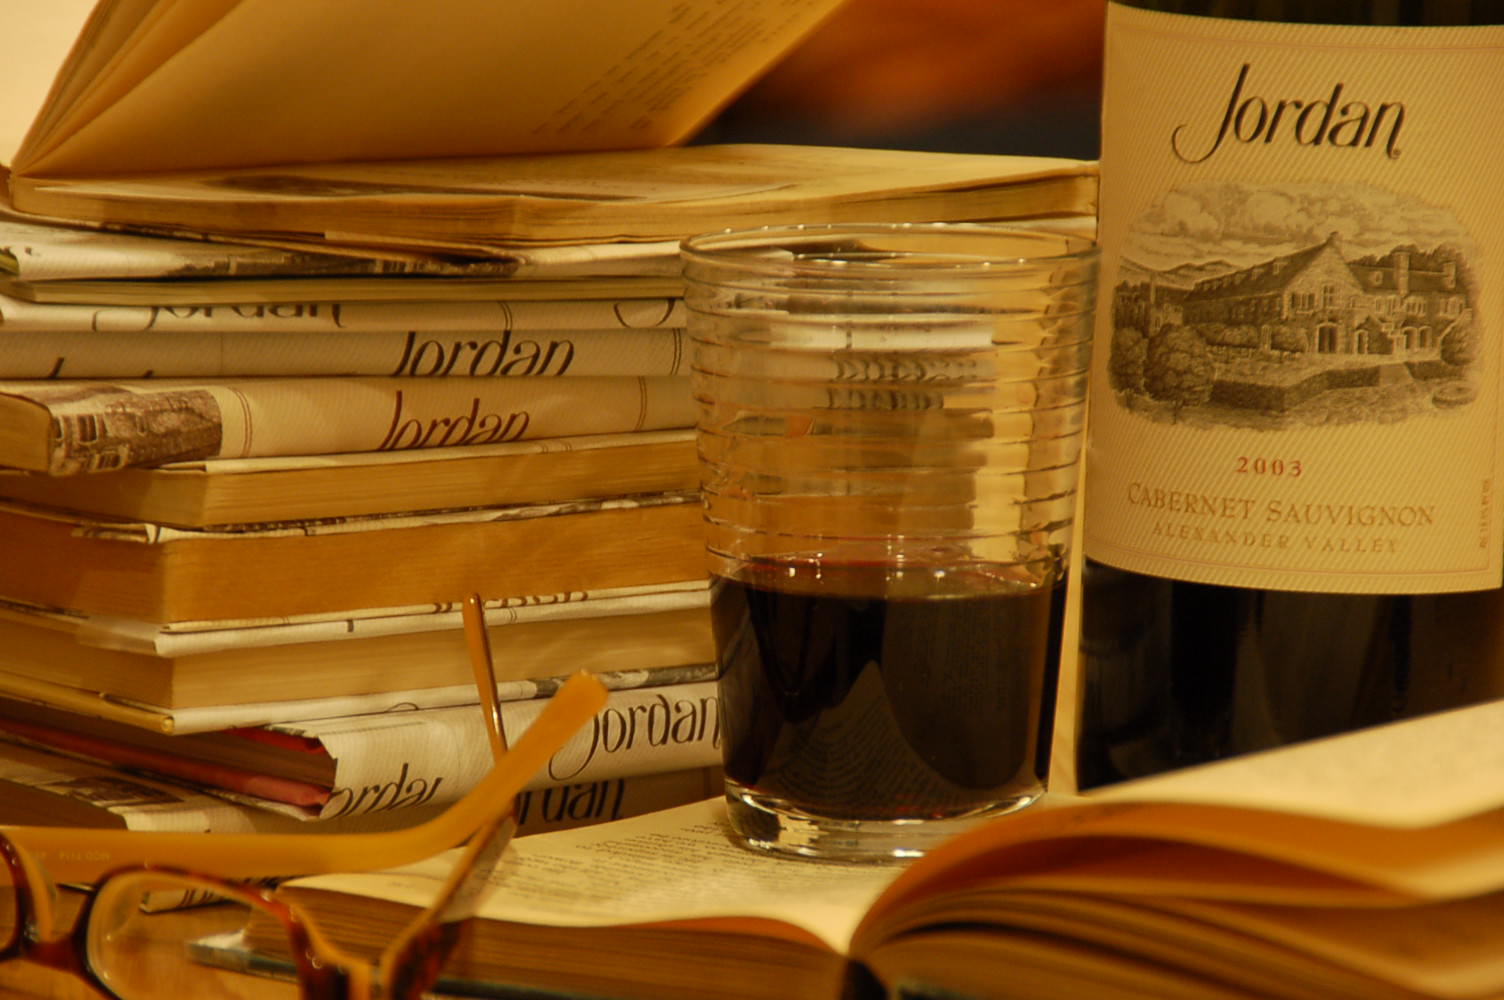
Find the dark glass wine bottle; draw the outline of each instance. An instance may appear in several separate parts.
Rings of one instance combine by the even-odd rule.
[[[1101,215],[1103,275],[1086,465],[1077,780],[1085,788],[1504,695],[1504,592],[1501,585],[1499,358],[1504,341],[1497,193],[1504,184],[1504,136],[1489,115],[1504,58],[1504,3],[1477,0],[1110,0],[1104,80]]]

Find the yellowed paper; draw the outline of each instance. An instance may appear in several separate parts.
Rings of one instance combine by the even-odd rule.
[[[123,40],[120,56],[100,68],[100,83],[79,92],[76,107],[57,111],[47,142],[19,152],[17,171],[61,174],[192,168],[213,165],[428,156],[665,145],[682,138],[829,11],[836,0],[805,0],[777,5],[707,0],[562,0],[548,4],[499,4],[482,0],[325,0],[316,4],[286,0],[198,0],[150,19]]]

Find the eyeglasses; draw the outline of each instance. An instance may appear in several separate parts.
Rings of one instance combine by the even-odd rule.
[[[346,951],[327,938],[295,905],[278,900],[270,889],[239,885],[206,875],[165,868],[131,867],[106,875],[86,897],[70,934],[55,934],[50,880],[25,850],[0,834],[0,857],[10,876],[11,909],[0,920],[7,942],[0,952],[0,961],[17,958],[73,974],[115,1000],[245,998],[248,987],[239,972],[256,970],[248,961],[227,971],[223,954],[246,956],[245,951],[233,947],[242,929],[254,919],[279,929],[290,957],[285,967],[272,964],[265,970],[278,977],[258,980],[252,995],[269,1000],[362,1000],[366,998],[417,1000],[434,983],[460,936],[459,922],[472,915],[465,891],[492,866],[507,842],[513,821],[501,812],[473,836],[438,895],[375,960]],[[174,910],[155,913],[164,898],[173,901]],[[190,898],[195,905],[177,909]]]
[[[159,1000],[164,997],[242,998],[248,995],[245,978],[193,959],[183,949],[192,947],[213,956],[215,943],[228,944],[251,917],[280,925],[296,981],[259,981],[250,996],[307,1000],[415,999],[434,982],[459,936],[460,922],[470,915],[478,875],[490,870],[515,828],[510,805],[531,776],[605,703],[601,683],[582,674],[572,678],[550,698],[545,709],[508,750],[501,729],[478,600],[466,605],[466,626],[496,764],[480,783],[433,820],[405,829],[370,834],[206,834],[0,826],[0,962],[22,959],[79,977],[114,1000]],[[372,870],[414,863],[469,839],[436,899],[372,962],[342,949],[295,907],[248,880],[340,871]],[[70,933],[60,930],[53,881],[93,883]],[[181,907],[183,900],[230,905]],[[218,948],[222,967],[224,954],[245,954],[233,948]],[[171,912],[153,913],[170,900]]]

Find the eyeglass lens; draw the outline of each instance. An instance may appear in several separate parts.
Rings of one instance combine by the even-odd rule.
[[[259,972],[253,995],[270,1000],[296,1000],[300,995],[285,933],[277,919],[196,879],[143,871],[107,880],[95,901],[89,920],[87,956],[96,974],[123,1000],[155,1000],[162,997],[192,997],[196,1000],[241,1000],[249,994],[244,972]],[[250,959],[237,932],[248,926],[265,926],[267,940],[276,943],[262,958]]]

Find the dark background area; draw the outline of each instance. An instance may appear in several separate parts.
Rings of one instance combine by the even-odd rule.
[[[851,0],[703,130],[697,142],[775,142],[1094,158],[1098,157],[1102,34],[1105,0]]]

